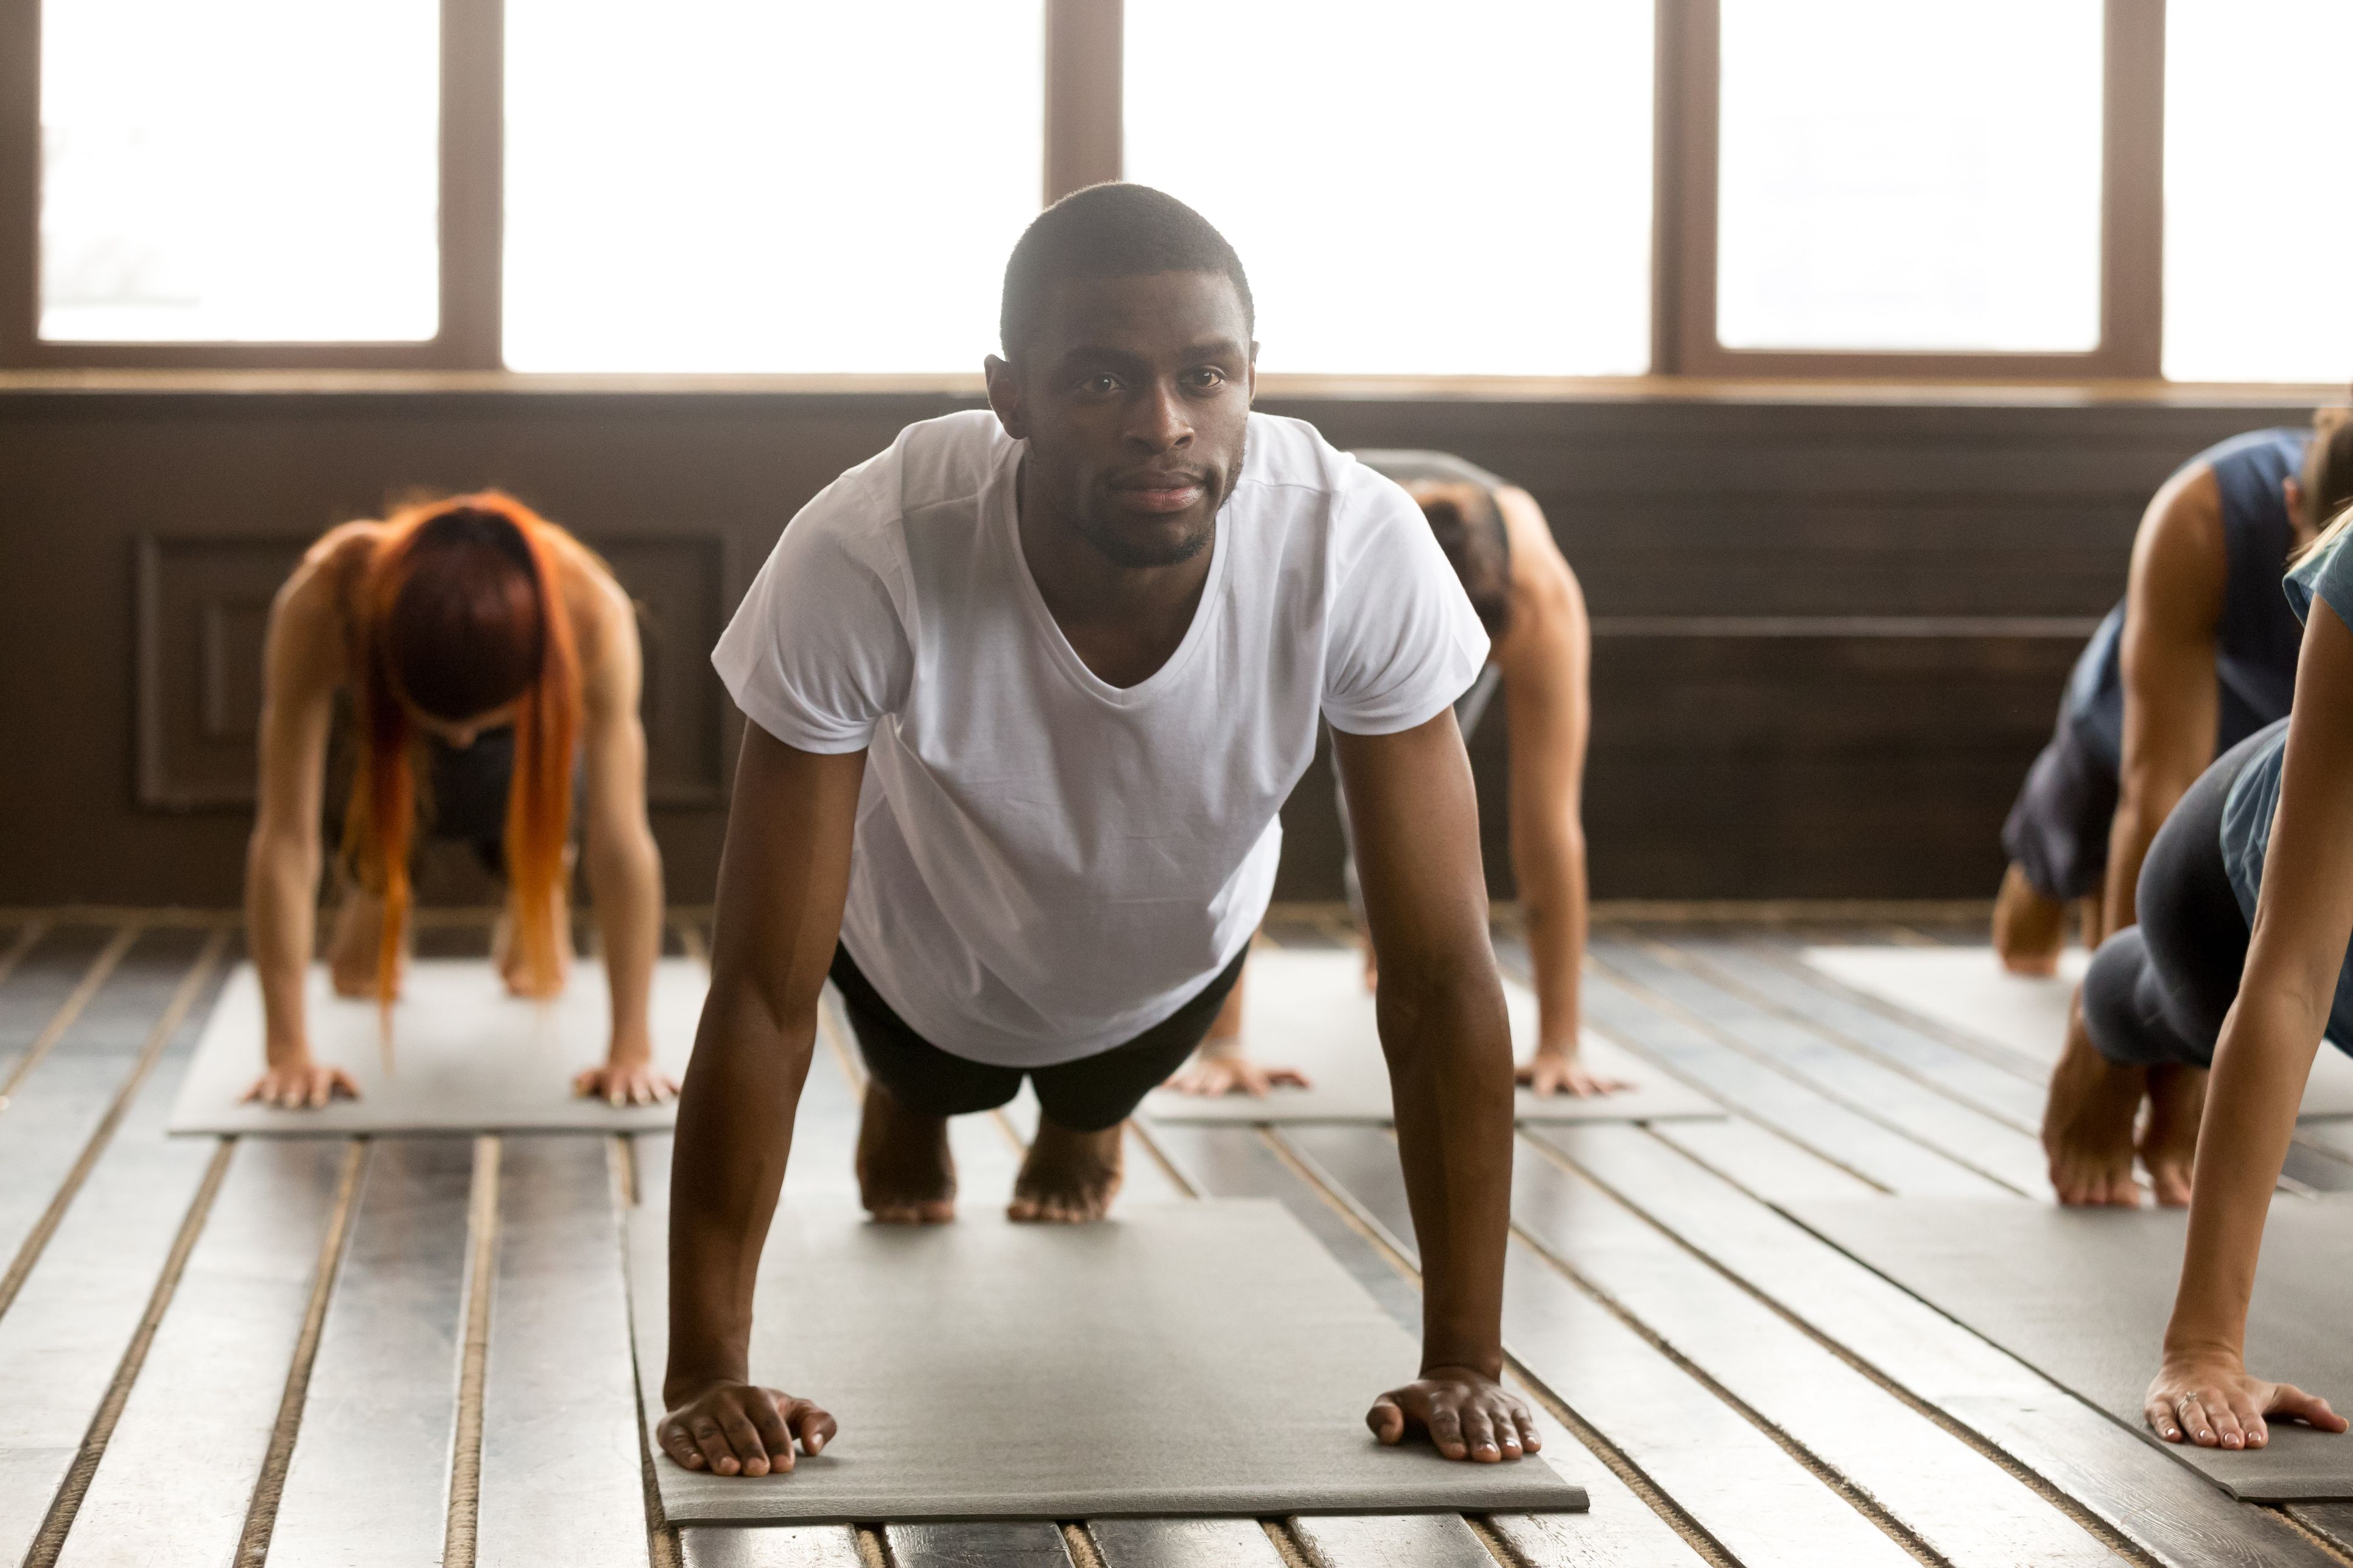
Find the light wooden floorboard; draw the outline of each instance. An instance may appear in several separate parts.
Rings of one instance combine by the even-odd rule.
[[[1105,1568],[1283,1568],[1282,1556],[1258,1521],[1236,1519],[1197,1520],[1116,1519],[1090,1521],[1087,1532]]]
[[[385,1139],[374,1142],[341,1274],[329,1309],[270,1541],[269,1568],[410,1568],[439,1562],[444,1545],[465,1300],[469,1203],[477,1153],[470,1139]]]
[[[1761,1125],[1735,1118],[1717,1122],[1691,1121],[1652,1124],[1654,1133],[1752,1193],[1776,1203],[1818,1199],[1881,1196],[1879,1189]]]
[[[168,1049],[147,1078],[0,1321],[0,1562],[20,1562],[32,1546],[155,1296],[160,1279],[216,1153],[210,1141],[171,1141],[164,1130],[191,1042],[184,1037]]]
[[[958,1524],[891,1524],[884,1531],[892,1568],[1071,1568],[1071,1559],[1060,1530],[1054,1524],[1040,1522],[980,1522]]]
[[[1824,1097],[1865,1116],[2027,1197],[2052,1199],[2045,1156],[2035,1136],[1945,1095],[1786,1015],[1771,1012],[1663,956],[1657,943],[1604,941],[1594,945],[1596,960],[1626,980],[1686,1012],[1705,1030],[1799,1079]]]
[[[37,1052],[44,1055],[58,1037],[69,1027],[131,944],[135,933],[120,928],[72,924],[52,930],[19,961],[0,993],[0,1111],[4,1111]]]
[[[738,1528],[693,1526],[679,1531],[684,1568],[866,1568],[853,1528],[843,1526]]]
[[[2014,1360],[1660,1142],[1634,1129],[1587,1127],[1546,1130],[1539,1135],[1618,1196],[1722,1269],[1915,1397],[1947,1414],[2161,1563],[2189,1568],[2250,1568],[2262,1563],[2313,1568],[2334,1560],[2265,1510],[2239,1504],[2189,1469]]]
[[[164,1563],[227,1563],[234,1557],[280,1412],[283,1387],[312,1300],[323,1239],[332,1216],[347,1147],[341,1140],[248,1140],[237,1145],[203,1229],[65,1542],[58,1568],[138,1568]]]
[[[638,1413],[620,1242],[606,1138],[549,1135],[501,1140],[498,1249],[484,1394],[476,1559],[487,1568],[645,1568],[648,1558]]]
[[[1361,1516],[1298,1517],[1288,1521],[1291,1533],[1314,1568],[1495,1568],[1493,1556],[1460,1516],[1447,1514],[1376,1518]]]

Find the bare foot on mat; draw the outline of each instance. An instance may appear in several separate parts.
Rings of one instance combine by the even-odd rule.
[[[956,1182],[944,1117],[923,1115],[908,1109],[876,1079],[869,1079],[857,1147],[856,1166],[863,1205],[878,1223],[908,1225],[945,1223],[954,1219]]]
[[[2149,1109],[2138,1140],[2138,1150],[2160,1205],[2184,1207],[2190,1202],[2192,1168],[2208,1075],[2207,1070],[2177,1064],[2147,1069]]]
[[[1076,1224],[1105,1218],[1124,1177],[1124,1123],[1095,1133],[1067,1131],[1041,1116],[1036,1135],[1018,1177],[1007,1216],[1016,1222]]]
[[[2065,1048],[2052,1079],[2042,1133],[2052,1184],[2063,1205],[2138,1207],[2141,1196],[2133,1178],[2134,1123],[2148,1077],[2145,1069],[2115,1066],[2099,1056],[2083,1025],[2079,1002],[2072,1010]]]
[[[2014,863],[2008,868],[1997,898],[1992,919],[1992,944],[2004,968],[2010,973],[2029,976],[2054,975],[2064,942],[2067,905],[2044,897],[2028,882],[2021,868]]]

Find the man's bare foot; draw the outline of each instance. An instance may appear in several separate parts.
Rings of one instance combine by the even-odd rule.
[[[2200,1128],[2208,1071],[2184,1065],[2170,1065],[2147,1069],[2149,1109],[2139,1135],[2138,1150],[2160,1205],[2185,1206],[2190,1202],[2193,1158]]]
[[[1072,1132],[1042,1117],[1017,1181],[1007,1215],[1016,1222],[1077,1224],[1104,1219],[1124,1179],[1124,1123],[1098,1132]]]
[[[2009,866],[1997,898],[1992,919],[1992,944],[2006,971],[2022,975],[2047,976],[2055,973],[2065,934],[2067,905],[2043,896],[2028,882],[2021,868],[2014,863]]]
[[[855,1161],[863,1205],[878,1223],[904,1225],[944,1223],[953,1220],[956,1182],[944,1117],[924,1115],[909,1110],[875,1079],[869,1079]]]
[[[2080,994],[2072,1007],[2065,1047],[2051,1083],[2041,1139],[2049,1159],[2050,1179],[2062,1205],[2093,1206],[2138,1206],[2141,1198],[2133,1176],[2134,1123],[2148,1078],[2145,1068],[2117,1067],[2099,1056],[2082,1021]]]

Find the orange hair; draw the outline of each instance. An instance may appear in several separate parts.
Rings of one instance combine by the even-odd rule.
[[[518,911],[516,936],[534,995],[552,995],[560,983],[556,907],[570,826],[574,753],[582,721],[582,686],[571,624],[561,596],[555,541],[570,536],[505,493],[491,490],[405,508],[387,518],[381,541],[359,580],[351,634],[360,747],[343,847],[366,886],[381,894],[385,910],[376,982],[379,1003],[387,1009],[398,993],[403,939],[412,900],[408,864],[416,815],[414,752],[418,734],[401,664],[466,657],[457,647],[399,648],[394,627],[417,603],[402,597],[423,564],[432,568],[435,584],[467,601],[458,607],[526,655],[520,689],[489,693],[481,713],[514,702],[515,752],[503,835],[506,870]],[[487,536],[510,564],[449,547],[453,524],[469,530],[463,543],[480,546]],[[428,635],[448,619],[426,619]],[[519,575],[529,594],[511,592]],[[483,574],[506,580],[482,587]],[[472,714],[439,713],[455,721]]]

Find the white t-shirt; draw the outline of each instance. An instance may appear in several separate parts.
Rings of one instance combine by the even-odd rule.
[[[1472,684],[1488,652],[1484,634],[1419,510],[1398,486],[1331,447],[1306,423],[1251,414],[1242,474],[1220,513],[1208,578],[1190,627],[1166,664],[1135,687],[1114,689],[1089,671],[1060,633],[1029,572],[1018,537],[1015,482],[1025,447],[978,410],[919,423],[821,492],[789,524],[714,651],[713,663],[745,715],[781,742],[819,754],[869,749],[841,940],[882,999],[925,1040],[959,1057],[1013,1068],[1050,1066],[1118,1046],[1167,1017],[1241,952],[1266,910],[1280,853],[1279,809],[1314,757],[1320,717],[1353,734],[1395,733],[1429,721]]]

